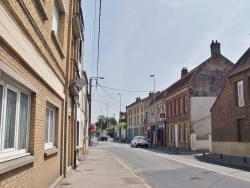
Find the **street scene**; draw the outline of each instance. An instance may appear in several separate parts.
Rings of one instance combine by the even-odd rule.
[[[224,187],[232,188],[239,187],[250,187],[250,182],[249,178],[250,174],[250,166],[243,163],[243,161],[238,163],[231,161],[216,160],[208,157],[204,157],[202,152],[170,151],[166,148],[153,148],[149,147],[148,149],[131,147],[130,144],[109,141],[107,142],[97,142],[95,147],[91,147],[83,158],[84,163],[79,165],[79,170],[73,172],[65,179],[63,181],[59,187],[80,187],[81,183],[87,181],[87,186],[96,187],[134,187],[138,188],[145,187],[149,188],[154,187],[164,188],[179,187],[219,187],[217,188]]]
[[[0,188],[117,188],[236,188],[250,188],[250,27],[248,19],[250,15],[250,0],[187,0],[183,1],[171,0],[0,0]]]

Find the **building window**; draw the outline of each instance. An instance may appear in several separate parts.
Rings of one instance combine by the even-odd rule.
[[[171,117],[175,116],[174,115],[174,101],[172,101],[171,104]]]
[[[184,96],[183,98],[184,102],[183,100],[184,104],[184,113],[187,114],[187,96]]]
[[[176,98],[175,103],[175,116],[178,116],[178,100]]]
[[[0,139],[0,158],[7,157],[18,154],[25,153],[27,152],[28,140],[29,131],[28,130],[29,126],[30,110],[30,94],[29,94],[9,83],[0,79]]]
[[[141,122],[143,125],[143,115],[141,115]]]
[[[188,141],[188,131],[187,126],[185,123],[183,127],[184,129],[184,135],[183,133],[184,142],[187,143]]]
[[[171,107],[170,103],[166,104],[168,105],[168,118],[171,118]]]
[[[57,7],[56,2],[53,9],[53,18],[52,25],[52,29],[55,33],[55,35],[59,38],[60,19],[60,14],[58,9],[58,5]]]
[[[143,106],[141,106],[141,112],[143,112]]]
[[[56,115],[55,110],[56,112],[55,108],[49,105],[47,105],[46,110],[46,117],[45,134],[45,149],[49,149],[54,147],[55,135],[55,113]]]
[[[243,80],[239,81],[237,83],[237,96],[238,106],[244,106],[244,102],[243,91]]]
[[[183,99],[181,98],[179,98],[179,115],[182,115],[183,113]]]
[[[184,133],[183,130],[183,125],[180,125],[180,141],[183,142]]]

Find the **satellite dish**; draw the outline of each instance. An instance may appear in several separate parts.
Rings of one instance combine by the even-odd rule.
[[[81,89],[84,85],[84,80],[82,78],[78,78],[75,83],[76,87],[79,89]]]

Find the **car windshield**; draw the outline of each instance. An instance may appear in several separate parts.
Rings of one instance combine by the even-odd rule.
[[[146,140],[146,138],[142,136],[139,136],[138,139],[142,140]]]

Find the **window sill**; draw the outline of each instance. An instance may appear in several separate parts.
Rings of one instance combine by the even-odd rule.
[[[46,150],[45,149],[44,156],[45,157],[47,157],[53,155],[53,154],[57,154],[58,152],[58,148],[54,148]]]
[[[27,156],[22,157],[7,161],[0,163],[0,174],[3,174],[4,173],[20,167],[34,162],[35,158],[34,156],[29,155]]]
[[[37,5],[39,9],[40,10],[44,20],[48,20],[48,16],[46,12],[46,10],[42,1],[40,0],[36,0]]]
[[[57,36],[56,37],[55,31],[52,30],[51,32],[52,38],[54,41],[58,50],[59,50],[59,52],[62,58],[65,58],[65,54],[64,53],[61,45]]]

